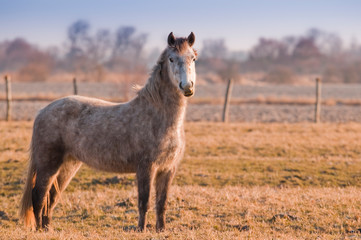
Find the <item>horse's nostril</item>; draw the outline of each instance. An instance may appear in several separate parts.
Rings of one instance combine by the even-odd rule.
[[[181,81],[179,84],[179,88],[183,90],[184,90],[182,86]]]
[[[194,85],[194,82],[192,80],[191,82],[191,87],[195,86]]]

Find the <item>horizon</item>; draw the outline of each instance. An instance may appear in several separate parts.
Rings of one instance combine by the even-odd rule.
[[[361,2],[353,0],[343,1],[320,1],[316,2],[306,1],[289,2],[284,0],[250,2],[242,1],[236,2],[228,1],[199,1],[193,2],[186,0],[181,4],[171,3],[164,1],[147,2],[143,0],[135,2],[127,0],[121,2],[113,1],[102,2],[80,0],[76,2],[63,1],[55,5],[44,0],[37,0],[29,3],[24,0],[17,0],[9,2],[3,2],[0,12],[1,32],[0,41],[11,40],[17,38],[23,38],[41,48],[62,47],[67,40],[67,28],[74,22],[80,19],[84,19],[90,23],[92,32],[101,29],[108,29],[114,32],[119,26],[134,26],[138,33],[147,33],[146,51],[150,51],[155,48],[162,49],[166,42],[167,35],[172,31],[178,36],[187,36],[192,30],[196,36],[196,48],[201,49],[204,40],[211,39],[224,39],[227,47],[232,51],[249,51],[258,41],[260,37],[279,39],[289,35],[298,36],[305,34],[308,29],[315,28],[328,32],[337,34],[343,39],[343,47],[348,46],[354,42],[358,43],[361,38],[361,16],[357,10],[361,8]]]

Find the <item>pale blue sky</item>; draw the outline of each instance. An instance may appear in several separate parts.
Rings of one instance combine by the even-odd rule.
[[[234,50],[247,50],[256,43],[260,36],[278,38],[288,35],[299,35],[314,27],[330,32],[338,33],[348,45],[353,38],[361,42],[361,0],[251,0],[247,1],[183,0],[174,1],[168,0],[137,0],[50,0],[0,0],[0,41],[17,37],[23,37],[43,47],[54,45],[61,46],[65,41],[67,27],[73,22],[79,19],[89,20],[93,30],[100,28],[106,28],[114,31],[118,26],[130,25],[135,26],[137,30],[149,34],[147,48],[159,47],[163,48],[168,32],[173,31],[176,35],[187,36],[192,30],[196,35],[196,47],[200,48],[204,39],[215,38],[224,38],[228,47]]]

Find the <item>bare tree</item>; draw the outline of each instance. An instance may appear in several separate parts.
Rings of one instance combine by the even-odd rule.
[[[66,55],[66,68],[71,71],[76,75],[80,75],[83,74],[87,75],[91,70],[92,65],[90,59],[88,51],[91,44],[90,35],[89,30],[90,32],[90,25],[87,21],[83,20],[79,20],[70,25],[67,32],[69,47],[68,51]]]
[[[145,59],[143,56],[144,47],[147,39],[147,35],[143,33],[137,34],[135,28],[130,26],[125,26],[118,28],[115,34],[115,39],[112,50],[111,56],[109,60],[107,65],[113,72],[117,72],[123,84],[122,88],[124,97],[128,99],[129,95],[130,85],[135,83],[139,83],[144,80],[144,75],[146,74],[147,68]]]
[[[67,64],[67,68],[77,73],[83,73],[89,79],[100,81],[104,79],[108,71],[118,73],[119,77],[123,77],[123,82],[136,82],[138,79],[137,74],[145,72],[146,66],[143,54],[144,46],[147,38],[146,34],[137,34],[135,28],[131,26],[119,27],[115,33],[113,33],[106,29],[101,29],[92,34],[90,31],[90,24],[86,21],[80,20],[73,23],[68,29],[68,52],[66,56]]]
[[[68,28],[68,38],[70,42],[70,47],[69,52],[68,54],[77,56],[78,55],[84,54],[86,51],[87,46],[90,40],[89,33],[90,25],[87,21],[83,20],[79,20],[75,22]]]
[[[106,70],[104,66],[110,57],[111,51],[112,40],[110,31],[105,29],[101,29],[96,32],[94,36],[90,38],[87,51],[89,59],[89,63],[91,66],[91,75],[95,81],[103,81],[106,77]]]
[[[284,43],[274,39],[271,39],[261,38],[256,46],[252,48],[250,52],[249,57],[251,60],[261,60],[259,61],[270,60],[281,59],[288,55],[288,49],[286,45]]]
[[[307,34],[310,38],[314,40],[315,44],[318,48],[322,54],[327,55],[330,57],[334,57],[340,55],[342,51],[343,45],[342,39],[336,34],[334,33],[330,33],[314,28],[313,28],[309,30]]]
[[[202,56],[203,58],[214,59],[225,59],[227,56],[228,52],[228,48],[226,47],[224,39],[208,39],[203,42]]]
[[[136,66],[140,62],[143,50],[145,44],[147,39],[147,35],[142,33],[140,34],[136,34],[136,28],[129,26],[121,27],[117,30],[115,36],[115,42],[113,46],[112,55],[110,62],[116,64],[120,61],[122,62],[126,62],[128,66],[124,66],[128,68]],[[111,66],[115,68],[119,68],[121,66]]]
[[[321,54],[320,50],[316,44],[314,39],[310,37],[306,38],[302,38],[300,39],[295,47],[293,54],[294,58],[299,59],[313,58],[317,58],[321,56]]]
[[[200,69],[207,69],[207,72],[212,71],[220,77],[222,81],[227,81],[232,78],[236,82],[239,78],[240,66],[240,62],[234,58],[231,58],[232,55],[228,49],[225,43],[225,39],[209,39],[204,41],[202,50],[201,51],[201,56],[199,61]]]

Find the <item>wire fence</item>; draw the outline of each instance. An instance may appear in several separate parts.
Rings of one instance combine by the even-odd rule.
[[[352,121],[361,123],[361,84],[344,85],[338,84],[321,84],[321,80],[315,80],[315,85],[309,86],[277,85],[254,86],[248,85],[234,84],[230,81],[220,84],[213,84],[197,85],[195,97],[189,98],[189,102],[186,121],[213,121],[236,122],[347,122]],[[124,94],[124,89],[128,88],[131,93],[126,96],[134,97],[136,93],[131,91],[131,86],[115,83],[77,82],[75,78],[65,82],[41,82],[33,83],[11,82],[10,77],[6,76],[0,86],[0,120],[33,120],[39,110],[55,99],[69,95],[76,94],[118,102],[126,101]]]

